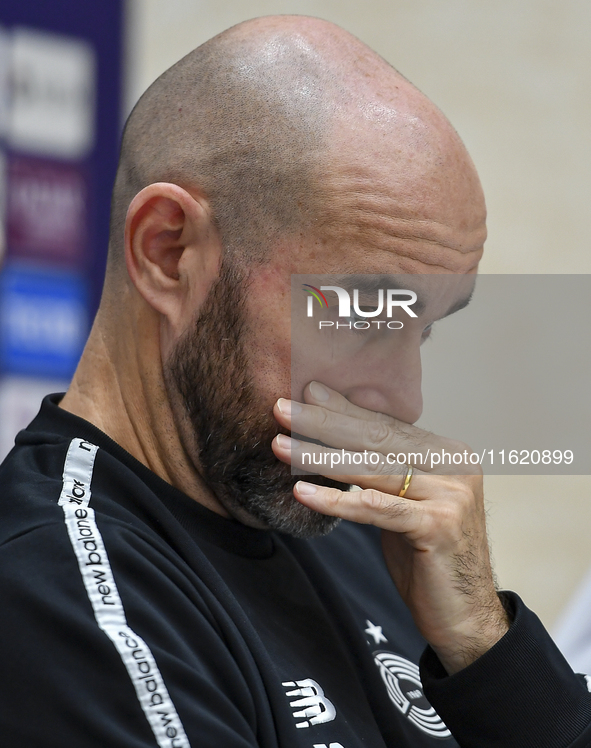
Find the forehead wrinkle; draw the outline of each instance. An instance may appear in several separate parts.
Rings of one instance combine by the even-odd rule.
[[[486,228],[482,225],[462,232],[461,240],[456,239],[457,231],[440,221],[387,215],[371,206],[344,204],[339,207],[338,214],[319,225],[323,230],[332,235],[344,234],[370,238],[377,245],[390,244],[391,240],[402,240],[444,247],[465,254],[479,250],[486,238]]]
[[[476,272],[483,252],[479,253],[474,253],[474,258],[468,267],[462,263],[455,263],[455,265],[449,262],[437,262],[431,257],[429,262],[418,258],[400,255],[395,255],[396,267],[395,273],[411,275],[442,274],[464,274],[468,275]],[[389,263],[392,264],[392,253],[388,253],[391,255]]]
[[[356,241],[354,237],[341,233],[341,241],[335,243],[338,248],[338,267],[340,273],[387,274],[430,274],[435,273],[470,274],[476,271],[483,253],[482,247],[464,255],[449,249],[435,253],[430,249],[415,251],[402,244],[392,244],[386,247],[373,246],[366,241]],[[309,272],[325,275],[328,267],[334,263],[334,252],[320,261],[318,268]]]
[[[461,240],[457,240],[458,232],[439,222],[422,219],[411,219],[385,215],[380,211],[355,207],[346,205],[330,220],[317,227],[325,238],[331,240],[336,244],[354,246],[357,251],[362,247],[367,254],[378,251],[419,261],[431,267],[439,266],[456,272],[465,266],[467,258],[472,254],[474,267],[478,262],[482,254],[486,231],[484,225],[461,233]]]
[[[486,213],[478,180],[469,161],[438,163],[436,158],[427,165],[418,158],[416,163],[404,151],[390,165],[374,161],[370,164],[355,160],[339,164],[333,163],[327,173],[323,185],[325,200],[316,228],[332,240],[368,247],[418,261],[434,270],[439,267],[444,272],[465,272],[467,265],[474,268],[480,259],[486,235],[485,217]]]
[[[323,188],[329,202],[337,206],[344,202],[349,210],[357,206],[372,211],[378,209],[385,214],[405,218],[433,219],[442,223],[446,221],[460,228],[468,227],[470,223],[478,226],[486,220],[486,212],[483,198],[480,205],[481,190],[478,177],[463,165],[455,163],[445,164],[434,159],[426,166],[423,159],[414,157],[400,148],[390,155],[396,163],[381,165],[376,154],[368,154],[372,159],[371,165],[355,164],[334,165],[326,173],[323,180]],[[462,197],[466,205],[459,219],[452,220],[448,206],[452,207]]]
[[[405,247],[404,249],[396,248],[385,250],[391,257],[395,256],[398,263],[398,272],[411,274],[427,272],[459,273],[472,272],[478,265],[483,253],[483,248],[473,250],[467,254],[461,254],[454,250],[449,250],[435,254],[432,249],[417,250],[413,251]],[[416,269],[416,263],[428,269],[424,270]],[[467,266],[467,259],[471,260]]]

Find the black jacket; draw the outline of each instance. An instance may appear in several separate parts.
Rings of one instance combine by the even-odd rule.
[[[305,541],[250,528],[212,513],[157,477],[92,425],[58,408],[53,395],[29,428],[18,435],[17,445],[0,468],[1,505],[0,530],[0,746],[35,748],[277,748],[432,748],[458,745],[475,748],[578,748],[591,745],[591,697],[584,677],[573,674],[536,617],[512,593],[506,593],[515,620],[508,634],[482,658],[450,678],[418,633],[384,566],[377,529],[344,522],[326,538]]]

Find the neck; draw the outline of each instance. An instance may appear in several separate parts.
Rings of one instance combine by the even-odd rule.
[[[148,330],[157,328],[158,320],[138,318],[128,325],[122,335],[120,316],[113,323],[118,325],[117,335],[110,334],[109,319],[99,310],[85,349],[68,391],[60,404],[62,408],[92,423],[157,475],[212,511],[227,516],[226,512],[205,485],[197,469],[184,448],[175,425],[162,375],[161,366],[154,367],[153,361],[161,361],[157,335],[147,335]],[[141,347],[137,345],[140,336],[135,333],[142,329]]]

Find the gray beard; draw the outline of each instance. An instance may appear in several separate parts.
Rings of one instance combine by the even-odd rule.
[[[298,502],[293,495],[293,487],[299,478],[291,474],[290,466],[280,462],[271,451],[271,442],[278,433],[288,433],[276,423],[271,411],[273,403],[266,405],[254,386],[244,342],[247,325],[244,303],[247,280],[233,265],[223,267],[219,278],[212,288],[196,322],[179,340],[164,367],[164,378],[181,437],[189,455],[197,454],[200,473],[207,486],[230,514],[248,524],[272,529],[298,537],[312,537],[328,534],[341,520],[314,511]],[[319,476],[308,476],[306,480],[343,489],[344,484]]]

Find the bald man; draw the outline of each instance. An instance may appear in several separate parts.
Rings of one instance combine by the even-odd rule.
[[[141,98],[126,124],[114,193],[108,267],[101,306],[74,379],[66,395],[49,397],[2,467],[2,696],[2,745],[35,747],[182,748],[330,748],[451,746],[559,748],[591,745],[591,698],[584,679],[572,673],[535,617],[514,594],[496,592],[487,548],[481,474],[445,475],[416,462],[354,475],[296,477],[289,466],[304,467],[304,449],[383,453],[459,447],[413,426],[421,411],[419,348],[435,321],[468,302],[485,238],[485,207],[477,175],[462,142],[442,114],[413,86],[358,40],[326,21],[288,16],[249,21],[213,38],[163,74]],[[289,303],[291,274],[328,275],[345,284],[350,275],[406,273],[423,304],[395,356],[391,338],[379,336],[344,366],[312,358],[291,377]],[[451,273],[458,282],[439,285],[428,278]]]

